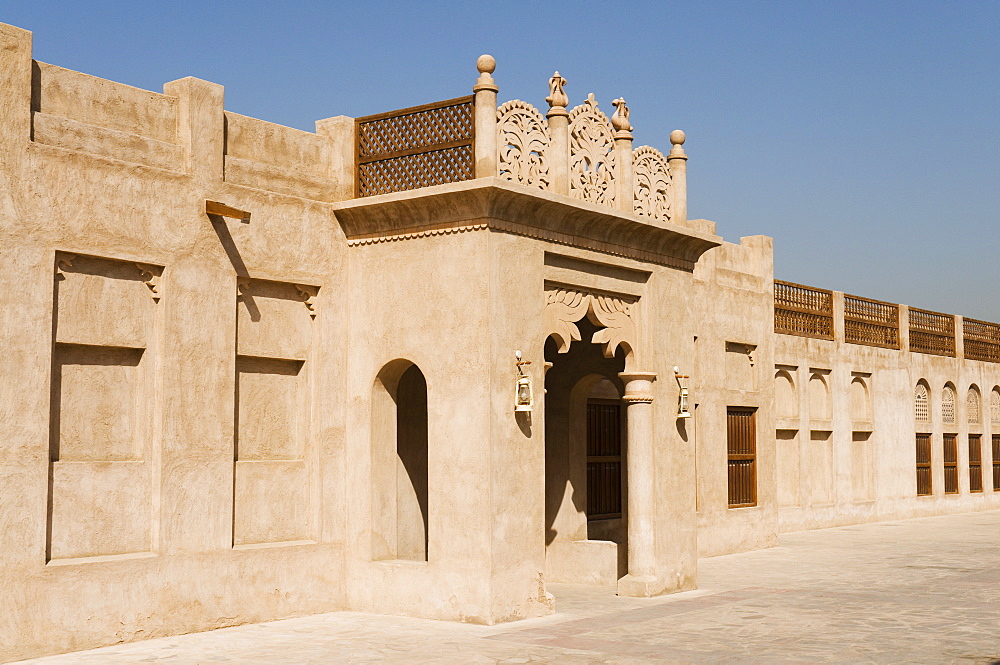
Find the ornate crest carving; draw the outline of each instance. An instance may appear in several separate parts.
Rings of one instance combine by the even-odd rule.
[[[624,98],[618,98],[612,101],[615,111],[611,119],[612,127],[619,133],[631,138],[630,132],[634,129],[629,121],[630,111]]]
[[[613,205],[615,196],[614,180],[615,166],[613,127],[606,115],[599,109],[592,92],[584,103],[574,108],[570,113],[570,192],[572,196],[585,200],[606,205]]]
[[[661,152],[649,146],[641,146],[633,152],[634,204],[635,213],[658,221],[667,222],[671,220],[671,201],[670,176],[667,161]]]
[[[550,184],[545,152],[549,145],[550,139],[547,123],[541,113],[530,104],[519,100],[512,100],[503,104],[497,111],[499,166],[499,178],[546,190]]]
[[[550,93],[546,100],[552,110],[562,110],[561,114],[565,114],[565,108],[569,101],[568,97],[563,89],[567,82],[565,78],[560,75],[557,70],[549,80],[549,87]]]
[[[559,353],[567,353],[573,341],[580,341],[582,337],[576,322],[585,317],[601,329],[594,333],[591,342],[603,345],[603,355],[612,359],[619,347],[624,347],[627,355],[635,350],[636,327],[632,315],[633,303],[621,297],[592,293],[561,287],[548,287],[546,291],[545,324],[547,333],[557,341]]]

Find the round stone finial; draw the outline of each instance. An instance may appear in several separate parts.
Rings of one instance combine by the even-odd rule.
[[[478,57],[476,64],[480,74],[492,74],[495,70],[496,66],[496,62],[494,57],[488,54],[484,54]]]
[[[685,143],[686,137],[685,133],[681,130],[673,130],[669,137],[671,144],[676,145],[681,145]]]

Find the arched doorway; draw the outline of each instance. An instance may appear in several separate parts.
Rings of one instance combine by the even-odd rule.
[[[627,479],[625,471],[626,437],[625,409],[621,401],[623,387],[618,375],[625,367],[624,351],[618,350],[613,358],[605,358],[600,346],[595,344],[575,344],[565,353],[558,353],[556,342],[550,338],[545,347],[546,361],[551,364],[545,383],[546,578],[552,581],[613,585],[627,572]],[[590,340],[599,329],[585,318],[577,323],[582,338]]]
[[[428,456],[427,387],[423,373],[411,362],[399,359],[388,363],[378,374],[373,386],[371,459],[372,479],[372,560],[396,559],[420,561],[428,560]]]

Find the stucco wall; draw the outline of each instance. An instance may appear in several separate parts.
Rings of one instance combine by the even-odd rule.
[[[8,600],[0,628],[0,655],[13,658],[345,607],[343,498],[345,349],[330,332],[344,325],[345,243],[326,203],[226,183],[223,172],[225,145],[222,87],[192,79],[167,84],[167,94],[150,93],[31,60],[30,33],[0,25],[0,205],[2,336],[7,353],[0,360],[4,436],[0,438],[0,587]],[[206,198],[252,212],[251,224],[205,216]],[[294,149],[279,155],[272,141],[272,160],[290,163],[299,158]]]

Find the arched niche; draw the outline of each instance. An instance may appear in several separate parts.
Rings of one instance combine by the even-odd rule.
[[[930,422],[930,391],[928,383],[922,378],[916,385],[914,393],[914,417],[916,422],[922,423],[926,423]]]
[[[949,382],[943,387],[941,398],[941,410],[942,422],[945,424],[953,424],[957,423],[956,401],[956,391],[954,385]]]
[[[977,385],[973,384],[968,389],[966,401],[966,416],[968,424],[981,424],[982,420],[981,398],[979,390]]]
[[[407,360],[398,359],[386,364],[378,374],[373,384],[371,437],[372,555],[373,560],[398,559],[424,561],[428,560],[428,442],[427,387],[424,375],[416,365]]]
[[[851,416],[854,421],[870,422],[872,419],[872,407],[870,391],[867,378],[860,376],[855,376],[852,380],[850,387]]]
[[[799,415],[799,403],[798,396],[793,375],[790,371],[783,369],[778,369],[775,374],[774,380],[775,392],[775,403],[777,416],[783,418],[797,418]]]
[[[995,386],[991,392],[990,401],[990,413],[991,423],[995,425],[1000,425],[1000,386]]]
[[[829,384],[829,375],[825,372],[813,371],[810,376],[808,387],[810,414],[810,418],[814,420],[828,420],[832,418],[832,409]]]

